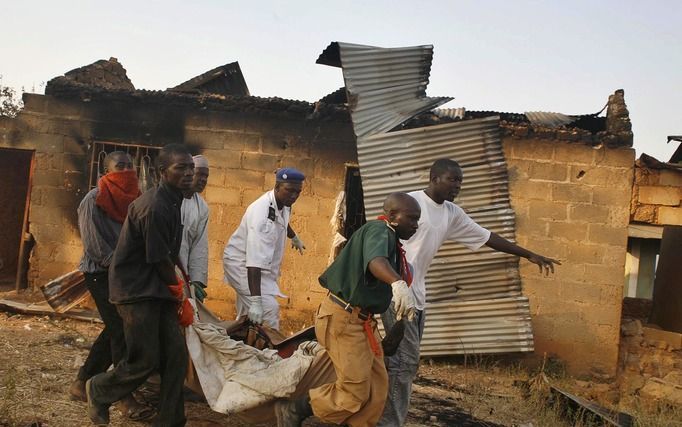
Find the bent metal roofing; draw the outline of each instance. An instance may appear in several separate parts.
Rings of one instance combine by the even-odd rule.
[[[507,172],[500,137],[500,116],[491,115],[477,119],[456,121],[456,117],[448,122],[426,126],[413,119],[414,127],[406,128],[403,124],[411,118],[425,114],[453,98],[447,97],[427,97],[425,93],[428,82],[433,50],[432,45],[390,49],[334,42],[318,57],[318,63],[342,67],[349,108],[356,135],[366,212],[368,217],[379,213],[385,195],[395,191],[413,191],[427,185],[430,166],[435,159],[445,157],[458,159],[469,182],[457,201],[479,224],[513,240],[515,231],[514,213],[510,205]],[[528,300],[522,293],[517,258],[484,248],[475,255],[453,242],[447,242],[442,246],[427,273],[427,300],[429,313],[421,346],[422,356],[516,352],[532,351],[534,347]]]

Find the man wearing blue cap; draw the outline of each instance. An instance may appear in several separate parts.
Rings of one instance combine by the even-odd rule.
[[[302,254],[305,246],[289,224],[292,206],[300,195],[305,177],[303,173],[293,168],[282,168],[276,171],[276,183],[274,189],[265,193],[248,207],[239,226],[226,245],[223,256],[225,281],[236,290],[236,299],[237,319],[245,315],[256,324],[264,324],[275,329],[279,329],[279,305],[276,300],[276,296],[287,297],[281,293],[277,283],[280,273],[280,268],[287,236],[292,240],[292,246]]]

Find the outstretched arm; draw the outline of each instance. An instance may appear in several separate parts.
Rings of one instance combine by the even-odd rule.
[[[554,274],[554,264],[561,265],[559,261],[536,254],[504,238],[496,233],[491,232],[489,240],[486,243],[487,246],[499,251],[525,258],[531,262],[539,266],[540,272],[542,275],[544,269],[545,275],[549,275],[550,272]]]

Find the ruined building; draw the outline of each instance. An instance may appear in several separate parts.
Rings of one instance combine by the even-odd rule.
[[[165,91],[136,90],[117,60],[99,61],[50,80],[44,95],[24,94],[24,108],[16,119],[0,118],[0,162],[13,165],[13,182],[1,188],[12,209],[1,212],[7,244],[2,251],[4,277],[22,282],[22,265],[28,265],[26,283],[33,288],[76,268],[81,252],[75,210],[84,193],[96,183],[103,153],[120,148],[132,153],[140,173],[152,175],[154,153],[168,142],[184,143],[208,157],[212,173],[204,195],[210,207],[209,240],[209,306],[224,316],[233,316],[233,292],[223,284],[221,253],[247,206],[274,183],[274,169],[285,165],[300,168],[308,176],[301,199],[295,205],[291,223],[309,247],[305,255],[286,251],[280,288],[289,296],[283,304],[283,328],[290,330],[312,323],[313,313],[324,294],[316,279],[327,265],[335,231],[348,235],[376,211],[376,202],[390,191],[424,188],[431,162],[441,156],[456,157],[464,167],[465,180],[460,202],[479,222],[535,251],[560,259],[563,264],[552,277],[542,277],[534,265],[487,253],[471,254],[455,246],[444,248],[429,274],[432,309],[427,325],[426,354],[440,355],[433,342],[447,343],[447,354],[492,353],[515,351],[553,354],[564,360],[573,372],[616,374],[635,160],[629,119],[622,90],[610,96],[606,114],[513,113],[485,112],[437,108],[450,98],[425,98],[432,47],[356,51],[371,63],[379,55],[395,55],[406,66],[402,75],[386,83],[385,93],[398,96],[389,104],[376,97],[371,72],[352,75],[342,45],[326,49],[318,62],[342,67],[346,86],[316,103],[251,96],[237,63],[219,67]],[[338,214],[341,206],[342,226],[334,229],[329,221]],[[339,192],[345,191],[345,200],[337,206]]]

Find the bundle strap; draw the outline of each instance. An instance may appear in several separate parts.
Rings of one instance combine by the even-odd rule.
[[[382,356],[382,352],[374,334],[371,322],[373,317],[368,317],[363,323],[363,327],[368,339],[369,344],[372,351],[375,356],[380,357]]]

